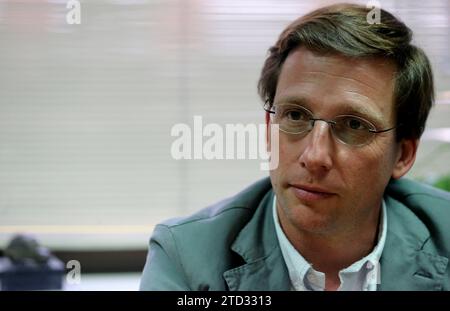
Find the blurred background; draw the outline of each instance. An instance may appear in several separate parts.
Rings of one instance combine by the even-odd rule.
[[[194,115],[201,115],[205,123],[263,123],[264,117],[256,86],[267,50],[290,21],[315,8],[340,1],[247,0],[81,0],[81,24],[67,24],[66,17],[69,11],[66,0],[0,0],[0,249],[4,248],[15,233],[30,233],[65,262],[72,259],[80,260],[82,272],[87,274],[80,286],[68,289],[136,289],[145,258],[148,240],[155,224],[170,217],[186,215],[233,194],[268,173],[259,169],[260,160],[174,160],[170,152],[172,143],[171,128],[178,123],[193,124]],[[414,42],[424,49],[432,61],[436,81],[437,101],[431,113],[414,168],[407,176],[449,189],[450,155],[450,0],[382,0],[381,6],[400,17],[414,32]],[[368,1],[348,1],[366,5]]]

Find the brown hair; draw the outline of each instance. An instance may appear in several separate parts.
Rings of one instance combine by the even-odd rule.
[[[429,112],[434,100],[434,92],[432,72],[430,63],[424,52],[419,48],[411,44],[412,32],[404,23],[385,10],[380,9],[380,23],[370,23],[366,20],[371,9],[353,4],[337,4],[318,9],[294,21],[282,32],[274,46],[269,49],[269,54],[264,64],[258,84],[258,91],[263,101],[271,106],[275,96],[278,79],[283,64],[289,53],[300,46],[319,53],[336,53],[351,57],[380,57],[393,60],[397,67],[395,79],[394,102],[397,128],[396,135],[398,141],[404,138],[419,138],[423,132]]]

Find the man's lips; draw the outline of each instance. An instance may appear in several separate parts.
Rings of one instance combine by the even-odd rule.
[[[321,200],[332,197],[333,196],[337,194],[325,189],[317,186],[309,185],[290,184],[291,187],[296,197],[304,201],[314,201]]]

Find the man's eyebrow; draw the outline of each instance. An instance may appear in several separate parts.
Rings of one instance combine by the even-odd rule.
[[[348,114],[360,116],[374,122],[378,123],[377,125],[382,125],[383,116],[379,113],[368,107],[362,103],[357,102],[350,100],[346,100],[348,101],[338,103],[339,111],[342,111],[338,114]],[[313,112],[312,106],[307,99],[303,97],[293,96],[287,96],[279,99],[273,104],[293,104],[303,106]]]
[[[366,117],[374,121],[381,122],[382,116],[378,113],[367,107],[363,105],[357,105],[346,103],[344,103],[340,105],[342,111],[345,111],[345,114],[354,114]]]
[[[274,105],[279,104],[293,104],[305,106],[308,106],[308,102],[305,98],[301,97],[293,96],[288,96],[278,99],[275,103],[274,101]]]

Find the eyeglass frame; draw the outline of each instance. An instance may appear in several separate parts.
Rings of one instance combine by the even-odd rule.
[[[316,121],[323,121],[329,124],[331,129],[332,135],[340,142],[346,145],[354,147],[361,147],[367,145],[371,143],[375,137],[375,135],[373,135],[365,142],[361,144],[350,144],[346,142],[341,139],[335,134],[335,130],[334,125],[336,125],[336,121],[332,119],[314,118],[314,114],[310,110],[303,106],[293,104],[291,105],[296,106],[304,110],[311,116],[308,121],[311,122],[310,129],[300,132],[296,133],[287,131],[280,128],[278,129],[285,133],[294,135],[298,135],[312,131],[314,127]],[[362,120],[374,128],[366,130],[371,133],[376,134],[387,132],[397,128],[401,126],[401,124],[395,126],[387,129],[377,130],[375,125],[369,121],[361,117],[353,115],[339,115],[334,118],[345,116],[354,117]],[[267,100],[262,108],[268,113],[273,114],[277,113],[275,111],[269,110],[276,106],[272,104],[271,105],[270,100]]]

